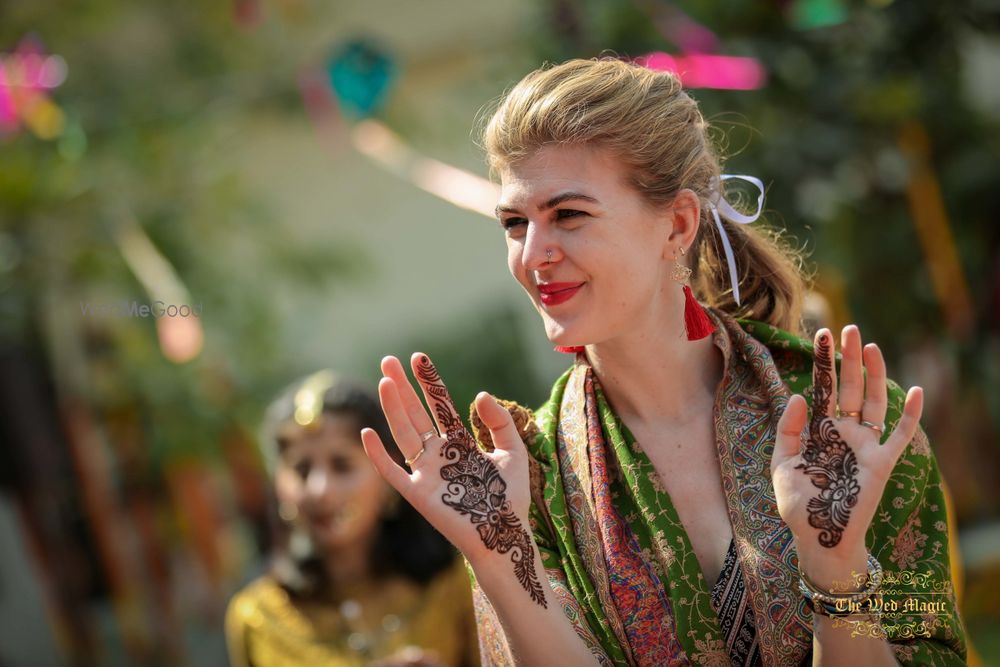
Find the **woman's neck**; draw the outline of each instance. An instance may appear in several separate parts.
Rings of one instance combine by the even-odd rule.
[[[711,335],[700,340],[690,341],[685,336],[683,313],[671,319],[674,326],[650,323],[643,327],[637,328],[614,340],[593,346],[587,354],[606,396],[620,418],[649,426],[671,425],[678,426],[703,418],[706,412],[711,413],[717,388],[724,371],[724,360]]]
[[[359,541],[349,546],[341,547],[331,551],[324,556],[323,565],[327,576],[333,590],[347,592],[365,587],[372,579],[371,554],[374,536],[367,539]]]

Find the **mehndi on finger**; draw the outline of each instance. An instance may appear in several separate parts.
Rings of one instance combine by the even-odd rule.
[[[857,480],[859,469],[855,454],[838,431],[833,420],[826,416],[832,396],[833,376],[833,366],[829,346],[822,345],[817,348],[814,362],[818,370],[817,379],[813,387],[813,402],[808,441],[802,451],[803,463],[796,466],[808,475],[813,485],[820,489],[819,495],[810,499],[807,506],[809,524],[820,531],[818,539],[820,546],[833,549],[839,543],[850,519],[851,509],[856,505],[860,491],[860,486]]]
[[[434,408],[446,441],[440,455],[450,462],[442,467],[440,473],[449,490],[441,496],[442,502],[470,519],[486,547],[501,554],[510,554],[518,580],[535,602],[547,609],[547,603],[534,566],[534,551],[532,539],[513,510],[506,494],[507,486],[495,464],[481,452],[458,417],[452,400],[438,373],[427,356],[419,359],[416,374],[435,403]]]

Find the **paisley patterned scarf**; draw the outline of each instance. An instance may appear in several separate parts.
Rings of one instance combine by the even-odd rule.
[[[525,438],[531,452],[532,496],[530,523],[550,582],[572,624],[603,665],[706,665],[759,664],[781,666],[807,663],[812,647],[812,617],[797,590],[797,563],[790,531],[778,516],[769,470],[777,423],[793,390],[810,398],[812,344],[762,323],[736,320],[718,310],[706,310],[717,327],[712,340],[724,355],[725,367],[714,405],[716,446],[733,535],[730,566],[714,592],[704,576],[679,517],[653,465],[610,406],[584,354],[555,384],[549,401],[536,412],[537,435]],[[926,437],[920,430],[896,467],[868,536],[868,545],[886,570],[925,569],[930,579],[950,585],[944,493]],[[964,664],[964,636],[949,586],[941,586],[950,612],[930,618],[918,637],[907,623],[886,627],[902,664]],[[489,602],[473,581],[484,664],[513,665],[503,632]],[[887,433],[899,418],[903,391],[891,382]],[[753,638],[746,635],[746,619],[752,623]]]

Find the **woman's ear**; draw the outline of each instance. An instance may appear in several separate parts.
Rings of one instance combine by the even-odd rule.
[[[698,196],[693,190],[686,188],[679,191],[670,206],[668,213],[668,222],[671,226],[671,231],[668,240],[672,249],[671,256],[676,254],[677,247],[690,248],[698,232],[700,221],[700,201]]]

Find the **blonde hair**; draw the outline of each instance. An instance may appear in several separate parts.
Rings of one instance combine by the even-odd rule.
[[[689,253],[693,288],[704,302],[736,317],[755,319],[795,333],[802,333],[801,315],[805,288],[800,255],[775,232],[756,225],[740,225],[721,219],[731,243],[739,273],[741,305],[735,304],[723,249],[708,206],[713,180],[720,175],[720,153],[709,138],[709,127],[694,100],[684,91],[677,76],[607,57],[589,60],[577,59],[532,71],[502,98],[483,129],[481,140],[492,174],[550,144],[590,144],[608,150],[628,166],[627,180],[652,207],[669,203],[685,187],[696,193],[702,205],[699,231]]]

